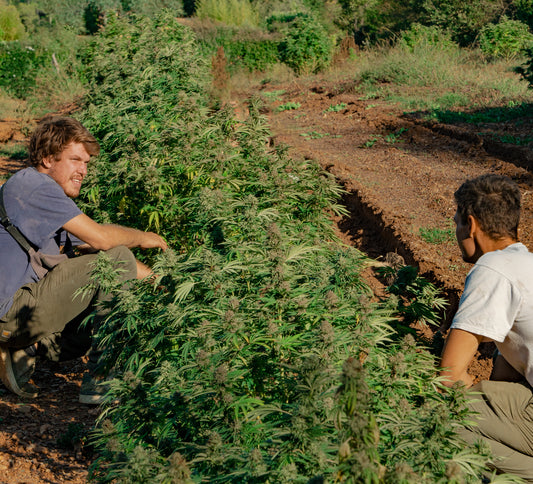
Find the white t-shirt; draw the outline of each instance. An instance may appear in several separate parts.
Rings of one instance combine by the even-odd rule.
[[[506,248],[484,254],[471,269],[466,278],[464,291],[461,297],[458,310],[453,320],[451,327],[487,337],[494,341],[499,351],[506,360],[533,385],[533,256],[522,243],[514,243]]]

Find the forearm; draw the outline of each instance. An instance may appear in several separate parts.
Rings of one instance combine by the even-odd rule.
[[[99,241],[99,247],[94,247],[100,250],[107,250],[111,248],[123,245],[129,248],[143,247],[146,239],[149,232],[144,232],[137,229],[111,224],[102,224],[101,226],[104,232],[103,238]]]
[[[154,248],[159,248],[165,251],[168,246],[162,237],[152,232],[144,232],[140,230],[122,226],[110,224],[99,224],[82,213],[65,224],[63,228],[96,250],[107,250],[118,246],[123,245],[129,248],[139,247],[143,249]]]
[[[442,369],[440,372],[440,376],[444,377],[443,385],[451,386],[456,382],[461,381],[468,387],[472,386],[473,381],[467,370],[483,337],[469,332],[457,329],[452,329],[447,337],[442,356],[440,365]]]
[[[442,382],[445,386],[450,387],[459,381],[463,383],[468,388],[473,385],[473,379],[467,371],[462,371],[461,373],[453,372],[448,369],[444,369],[440,371],[440,376],[444,378],[443,382]]]
[[[150,267],[143,263],[137,260],[136,259],[137,267],[137,279],[141,280],[155,275]]]

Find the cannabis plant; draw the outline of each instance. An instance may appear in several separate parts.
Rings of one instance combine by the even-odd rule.
[[[433,358],[412,340],[397,338],[392,327],[397,310],[393,304],[373,303],[360,274],[366,257],[336,240],[327,213],[343,211],[336,203],[341,191],[333,179],[312,162],[291,160],[284,147],[269,148],[268,131],[258,100],[250,100],[248,119],[237,123],[231,111],[210,103],[206,95],[207,71],[191,32],[166,15],[155,18],[112,19],[83,55],[90,92],[82,120],[99,138],[103,148],[85,192],[85,207],[98,220],[157,230],[166,237],[171,248],[163,254],[149,254],[158,279],[119,286],[102,254],[95,272],[102,286],[112,293],[111,311],[99,332],[107,367],[114,369],[106,406],[93,437],[100,454],[92,469],[92,477],[100,482],[144,483],[227,482],[268,483],[347,482],[445,482],[452,466],[454,479],[476,482],[484,455],[460,441],[453,430],[467,418],[462,396],[437,392]]]

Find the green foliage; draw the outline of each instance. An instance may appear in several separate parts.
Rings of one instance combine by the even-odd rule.
[[[183,0],[119,0],[124,11],[146,16],[153,17],[165,10],[169,11],[173,16],[178,17],[182,16],[185,13]]]
[[[441,122],[448,123],[455,123],[459,122],[464,123],[480,124],[489,123],[503,123],[511,121],[520,122],[522,118],[527,118],[533,116],[533,106],[529,103],[524,102],[520,103],[511,102],[506,106],[497,107],[463,112],[458,111],[438,110],[434,112],[435,118]]]
[[[415,22],[408,30],[401,32],[400,43],[412,50],[426,46],[430,46],[445,50],[448,48],[455,48],[456,46],[452,40],[450,34],[446,33],[436,26],[425,26]]]
[[[188,190],[197,183],[206,183],[205,174],[197,176],[180,162],[169,162],[185,141],[183,132],[198,132],[199,128],[191,115],[205,102],[200,98],[207,84],[207,62],[199,55],[190,31],[177,23],[173,15],[167,14],[154,21],[147,18],[139,18],[130,23],[125,19],[109,18],[107,26],[98,39],[89,46],[82,58],[86,66],[85,75],[90,87],[87,125],[95,135],[105,140],[107,157],[99,157],[93,179],[88,180],[88,197],[91,202],[89,210],[102,221],[113,221],[119,223],[135,223],[142,227],[163,228],[163,235],[171,241],[180,240],[179,222],[182,211],[180,200],[188,196]],[[165,198],[172,193],[177,202],[170,209]],[[105,183],[105,178],[114,183]],[[117,96],[117,88],[122,96]]]
[[[401,128],[396,131],[388,134],[384,137],[384,140],[388,143],[392,143],[401,142],[401,135],[408,130],[406,129],[408,128]]]
[[[24,144],[16,143],[12,143],[10,144],[4,144],[0,149],[0,155],[9,158],[13,160],[26,160],[28,157],[28,150]]]
[[[276,111],[280,112],[288,110],[295,110],[300,108],[301,107],[301,103],[289,102],[277,106]]]
[[[44,19],[50,26],[67,26],[78,32],[83,32],[83,15],[86,4],[86,1],[56,0],[36,0],[35,4],[43,13],[45,15]]]
[[[484,26],[498,19],[505,9],[504,3],[491,0],[479,0],[468,2],[461,0],[423,0],[421,7],[422,11],[421,22],[430,25],[434,25],[451,34],[453,40],[464,46],[472,44]]]
[[[361,45],[365,43],[372,42],[382,39],[389,39],[397,33],[408,28],[418,18],[419,2],[415,1],[393,1],[373,0],[369,1],[363,0],[338,0],[341,7],[341,13],[337,20],[337,25],[353,36],[356,42]]]
[[[101,256],[97,275],[104,288],[113,291],[112,311],[100,329],[106,365],[115,369],[117,376],[110,384],[110,400],[120,404],[106,407],[94,436],[101,453],[93,468],[93,478],[100,482],[158,483],[163,482],[321,482],[372,482],[377,476],[392,484],[410,471],[414,482],[446,482],[447,464],[462,459],[467,465],[457,471],[458,480],[474,481],[482,466],[476,456],[453,432],[466,418],[464,402],[456,395],[437,393],[433,358],[410,340],[398,340],[390,324],[398,312],[397,300],[373,305],[360,273],[367,260],[356,250],[336,243],[328,213],[344,213],[335,203],[342,190],[315,163],[292,160],[284,147],[268,147],[269,130],[257,99],[250,100],[248,118],[237,123],[231,110],[206,105],[207,65],[198,53],[192,34],[169,15],[151,19],[110,19],[106,28],[95,36],[83,58],[90,91],[82,121],[101,140],[102,152],[84,190],[85,209],[97,219],[145,229],[151,226],[167,238],[171,248],[162,255],[151,254],[158,280],[153,283],[139,281],[119,289],[105,258]],[[417,281],[410,281],[409,290],[423,292]]]
[[[397,297],[397,310],[407,325],[418,322],[425,324],[432,324],[438,326],[441,318],[441,313],[447,305],[447,301],[440,295],[440,291],[432,284],[424,278],[419,277],[417,268],[412,266],[403,266],[397,272],[393,284],[388,288],[388,292]],[[383,272],[395,272],[389,268],[385,268]]]
[[[217,21],[230,25],[235,25],[239,26],[243,25],[254,26],[258,25],[259,21],[257,13],[249,0],[198,0],[196,3],[195,13],[197,17],[204,19],[208,18]]]
[[[326,112],[338,112],[343,110],[346,109],[347,105],[346,103],[341,103],[334,105],[330,105],[327,110],[323,111]]]
[[[22,22],[17,8],[13,5],[7,5],[0,1],[0,41],[11,41],[23,39],[26,35],[26,31]]]
[[[463,81],[456,76],[456,66],[462,66],[465,62],[466,53],[462,51],[454,44],[440,43],[435,44],[422,42],[410,45],[401,41],[388,50],[384,56],[378,58],[360,73],[361,80],[366,83],[385,82],[399,85],[445,87],[456,84]]]
[[[31,89],[35,84],[35,77],[39,69],[44,63],[44,55],[36,51],[33,47],[24,45],[17,41],[10,42],[0,42],[0,86],[13,96],[24,99],[29,94]]]
[[[454,240],[455,236],[453,226],[446,229],[442,229],[437,227],[430,228],[422,227],[418,230],[422,239],[429,243],[434,244],[440,244]]]
[[[208,32],[205,31],[201,32],[203,45],[205,51],[212,55],[220,45],[222,46],[227,59],[230,71],[236,68],[244,68],[250,71],[259,70],[264,70],[269,66],[275,64],[278,60],[278,42],[270,35],[258,29],[229,27],[217,25],[214,31]]]
[[[533,34],[531,34],[527,25],[519,21],[504,18],[497,24],[489,24],[480,31],[479,44],[483,53],[491,57],[495,58],[499,57],[507,59],[512,59],[524,53],[529,47],[533,46]]]
[[[71,449],[80,444],[87,438],[87,433],[88,433],[83,424],[77,423],[69,423],[68,427],[66,432],[58,437],[57,443],[60,448],[67,449]]]
[[[511,17],[524,23],[528,25],[533,30],[533,0],[515,0],[511,2],[510,8],[511,12]]]
[[[272,17],[267,22],[271,30],[278,29],[283,33],[283,37],[279,44],[279,52],[280,60],[293,69],[297,74],[301,74],[317,72],[328,66],[332,56],[333,43],[323,26],[310,15],[298,13],[300,14]]]

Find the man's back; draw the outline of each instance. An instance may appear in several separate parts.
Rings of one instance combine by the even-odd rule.
[[[522,243],[515,243],[502,250],[493,251],[483,255],[472,268],[467,278],[459,309],[452,324],[452,328],[461,329],[482,335],[493,340],[504,358],[531,383],[533,383],[533,305],[533,256]]]

